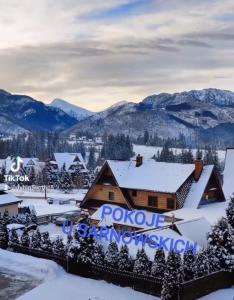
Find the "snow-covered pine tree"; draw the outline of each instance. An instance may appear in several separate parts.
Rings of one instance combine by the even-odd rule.
[[[177,300],[178,298],[178,293],[181,281],[181,275],[180,277],[181,269],[181,260],[180,255],[173,250],[168,254],[168,256],[166,266],[166,270],[165,270],[162,289],[161,294],[161,300]]]
[[[30,237],[27,231],[25,230],[24,230],[20,240],[21,241],[21,245],[25,247],[29,248],[30,244]]]
[[[36,175],[34,167],[30,168],[30,169],[28,173],[30,182],[31,185],[35,185],[36,181]]]
[[[11,234],[9,240],[9,244],[10,246],[15,244],[18,245],[19,243],[19,238],[17,232],[15,228],[13,228],[11,232]]]
[[[53,242],[52,246],[52,250],[53,254],[57,255],[58,256],[63,257],[65,254],[65,246],[63,242],[63,239],[61,237],[57,237],[55,241]]]
[[[9,215],[8,211],[5,211],[3,215],[3,219],[6,224],[7,225],[11,223],[11,217]]]
[[[113,268],[118,269],[118,260],[119,252],[118,247],[116,243],[117,242],[111,242],[108,246],[108,248],[105,255],[104,261],[106,266],[109,267]]]
[[[151,269],[151,276],[155,277],[159,279],[163,279],[166,266],[165,254],[163,248],[159,247],[156,251],[153,263]]]
[[[133,268],[132,261],[131,259],[130,259],[128,246],[126,245],[122,245],[120,249],[118,261],[118,269],[122,271],[132,271],[132,266]]]
[[[145,275],[150,275],[151,265],[151,263],[146,253],[145,252],[144,248],[140,249],[142,250],[138,250],[136,257],[136,259],[134,263],[133,272],[138,274]]]
[[[70,191],[72,188],[72,180],[70,175],[66,170],[66,166],[64,162],[63,168],[62,166],[60,173],[59,174],[59,188],[62,190],[66,192]]]
[[[197,278],[201,277],[206,276],[209,274],[209,262],[208,258],[204,249],[203,249],[196,254],[195,265],[195,277]]]
[[[193,252],[193,249],[189,248],[187,252],[184,253],[183,262],[183,266],[184,280],[187,281],[194,279],[195,275],[195,256]]]
[[[52,252],[52,243],[50,239],[49,234],[48,232],[45,232],[41,234],[41,246],[40,244],[41,249],[48,252]]]
[[[222,217],[213,227],[211,232],[208,235],[208,244],[209,246],[213,246],[214,252],[216,257],[219,259],[221,268],[227,268],[228,266],[228,260],[230,259],[230,255],[232,255],[233,251],[232,246],[233,248],[233,231],[226,218]]]
[[[77,261],[80,262],[88,264],[92,262],[93,260],[94,242],[93,234],[89,236],[81,237],[78,238],[79,247],[78,250]],[[87,229],[87,232],[89,232],[89,229]]]
[[[94,147],[90,147],[89,152],[89,157],[88,164],[87,166],[89,170],[93,171],[95,169],[96,165],[95,153],[95,149]]]
[[[99,265],[103,265],[104,261],[105,254],[103,249],[102,245],[95,241],[94,244],[93,257],[93,261],[91,261],[95,264]]]
[[[208,246],[206,250],[207,256],[209,263],[209,273],[215,272],[219,270],[220,270],[220,263],[219,259],[215,256],[215,252],[213,246]]]
[[[233,229],[234,231],[234,195],[233,195],[230,200],[228,207],[226,211],[227,218],[229,223]]]
[[[31,238],[30,247],[34,249],[40,249],[41,243],[41,234],[39,230],[37,229],[38,230],[34,231]]]
[[[37,217],[34,211],[33,213],[32,211],[31,216],[31,223],[36,224],[37,224]]]
[[[8,247],[9,237],[7,227],[7,223],[5,218],[0,216],[0,248],[5,249]]]
[[[73,182],[75,187],[79,189],[84,188],[86,179],[84,173],[83,174],[81,165],[77,162],[78,163],[74,166],[73,175]]]

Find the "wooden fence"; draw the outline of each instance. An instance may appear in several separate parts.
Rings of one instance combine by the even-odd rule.
[[[61,257],[41,250],[31,249],[17,245],[13,245],[12,247],[14,251],[40,258],[49,259],[54,261],[62,266],[66,271],[66,272],[84,277],[99,280],[104,280],[107,282],[124,287],[130,287],[137,291],[155,296],[160,297],[162,285],[162,280],[149,276],[145,276],[124,271],[117,270],[107,267],[90,264],[78,263],[67,257]],[[178,298],[173,300],[192,300],[206,295],[219,289],[231,287],[234,283],[234,272],[230,272],[222,270],[194,280],[182,283],[179,289]]]

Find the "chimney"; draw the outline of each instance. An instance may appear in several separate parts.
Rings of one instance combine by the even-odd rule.
[[[140,167],[142,165],[143,161],[143,155],[142,157],[139,153],[136,157],[136,167]]]
[[[203,170],[203,160],[201,159],[196,159],[195,162],[195,166],[194,177],[195,181],[198,181],[200,177]]]

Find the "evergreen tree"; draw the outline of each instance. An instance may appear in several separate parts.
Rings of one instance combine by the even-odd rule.
[[[66,171],[66,169],[65,162],[60,172],[59,177],[59,188],[64,191],[68,191],[72,189],[72,182],[70,174]]]
[[[49,234],[48,232],[45,232],[41,234],[41,246],[40,244],[41,249],[48,252],[52,252],[52,243],[50,239]]]
[[[93,170],[92,171],[95,169],[96,165],[95,152],[95,148],[93,147],[92,146],[89,150],[89,156],[88,165],[87,165],[89,170]]]
[[[95,241],[94,240],[93,235],[83,237],[75,235],[79,245],[77,255],[77,261],[80,262],[84,263],[89,264],[93,261],[93,254]],[[87,232],[89,232],[89,229],[87,229]]]
[[[31,223],[36,224],[37,224],[37,217],[34,211],[33,213],[32,211],[31,216]]]
[[[169,254],[167,259],[166,268],[164,275],[163,284],[161,294],[161,300],[174,300],[178,299],[178,293],[181,281],[181,262],[180,255],[173,250]]]
[[[189,248],[187,252],[184,253],[183,262],[183,266],[184,280],[187,281],[191,280],[195,278],[195,257],[193,251],[193,249]]]
[[[230,201],[228,207],[226,211],[227,218],[229,223],[233,229],[234,231],[234,194]]]
[[[36,181],[36,175],[34,167],[32,167],[31,169],[30,167],[29,175],[28,173],[30,182],[31,185],[35,185]]]
[[[163,279],[166,266],[165,254],[163,248],[161,248],[161,247],[157,249],[155,255],[151,270],[151,276],[161,279]]]
[[[8,247],[9,235],[8,236],[7,224],[6,220],[3,216],[3,219],[0,215],[0,248],[5,249]]]
[[[63,238],[57,237],[55,241],[53,242],[52,246],[52,250],[53,254],[57,255],[58,256],[63,257],[65,254],[65,246],[62,239]]]
[[[103,265],[104,261],[104,257],[105,257],[104,251],[102,245],[101,245],[95,241],[94,245],[93,256],[92,254],[93,258],[93,263],[99,265]]]
[[[195,270],[195,277],[197,278],[205,276],[209,274],[209,261],[207,255],[206,257],[206,252],[203,248],[201,251],[197,253],[196,257]]]
[[[149,142],[149,137],[150,139],[149,135],[149,132],[146,130],[145,129],[144,136],[144,145],[147,145]]]
[[[227,268],[227,262],[229,258],[232,253],[233,249],[232,250],[233,244],[233,231],[230,225],[228,224],[227,219],[223,218],[219,220],[217,224],[213,226],[212,230],[208,235],[208,244],[213,247],[215,254],[215,256],[219,259],[221,268]]]
[[[142,250],[138,250],[136,257],[136,259],[134,263],[133,272],[138,274],[145,275],[150,275],[151,265],[151,263],[148,257],[145,252],[144,248],[140,249]]]
[[[31,239],[31,243],[30,244],[31,248],[36,249],[40,249],[41,243],[41,235],[39,230],[37,228],[37,230],[33,232]]]
[[[11,232],[10,238],[9,241],[9,245],[13,245],[14,244],[18,245],[19,244],[19,240],[17,232],[15,228],[13,228]]]
[[[21,241],[21,245],[25,247],[29,248],[30,244],[30,238],[28,232],[25,230],[24,230],[20,240]]]
[[[118,258],[119,254],[118,247],[116,243],[117,242],[111,242],[108,246],[107,252],[106,252],[104,261],[105,261],[106,266],[113,268],[118,269]]]
[[[208,246],[206,251],[209,263],[209,273],[215,272],[219,270],[220,270],[220,262],[218,258],[216,257],[214,248],[212,247],[214,246]]]
[[[127,245],[122,245],[119,253],[118,264],[118,269],[122,271],[132,271],[132,262],[129,256],[129,250]]]

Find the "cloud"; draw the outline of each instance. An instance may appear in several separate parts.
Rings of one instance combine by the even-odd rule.
[[[80,0],[55,1],[49,0],[34,1],[28,0],[0,0],[1,9],[0,14],[0,63],[1,67],[0,80],[1,88],[14,92],[27,94],[47,102],[56,97],[68,99],[75,103],[91,109],[98,110],[121,100],[139,101],[147,95],[160,92],[172,92],[198,88],[213,87],[231,89],[234,75],[234,37],[233,33],[234,21],[229,13],[228,18],[222,17],[234,9],[233,1],[227,0],[222,1],[208,0],[201,1],[189,0],[160,0],[150,1],[145,5],[146,1],[127,0],[92,1]]]

